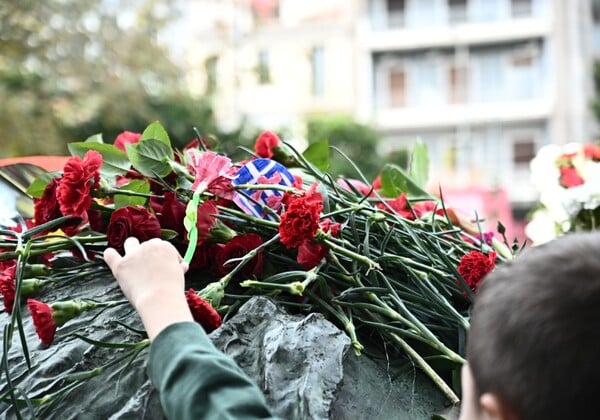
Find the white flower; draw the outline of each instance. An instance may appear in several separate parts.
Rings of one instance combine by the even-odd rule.
[[[562,146],[550,145],[542,147],[530,164],[532,182],[540,193],[539,201],[543,208],[535,212],[530,223],[526,228],[527,235],[536,243],[542,243],[560,234],[567,232],[582,209],[593,210],[600,206],[600,162],[596,162],[585,155],[583,145],[575,143],[570,143]],[[583,180],[583,184],[568,188],[561,186],[561,169],[565,166],[572,166]]]
[[[553,189],[558,182],[560,172],[556,164],[557,159],[561,153],[561,148],[557,145],[546,145],[539,150],[536,156],[530,163],[531,176],[531,180],[534,186],[541,192],[549,189]]]

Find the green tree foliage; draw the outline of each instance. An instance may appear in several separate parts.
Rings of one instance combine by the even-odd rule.
[[[176,17],[177,0],[58,0],[52,1],[24,0],[14,1],[0,0],[0,101],[2,108],[0,115],[0,156],[31,154],[66,154],[66,143],[82,139],[101,131],[106,141],[112,141],[115,135],[124,130],[141,131],[150,121],[159,120],[170,129],[175,145],[184,144],[193,138],[192,125],[200,126],[204,132],[218,133],[210,104],[203,100],[191,97],[186,93],[182,71],[170,60],[167,49],[158,42],[160,31]]]
[[[307,123],[307,136],[310,142],[327,140],[330,145],[340,150],[358,166],[369,182],[376,176],[383,166],[383,162],[377,152],[377,146],[381,136],[371,127],[357,122],[347,116],[317,116],[308,118]],[[330,157],[330,167],[328,171],[335,176],[341,175],[351,178],[358,178],[357,172],[344,156],[336,150],[332,150]]]

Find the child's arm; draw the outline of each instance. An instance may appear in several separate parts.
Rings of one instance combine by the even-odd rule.
[[[215,347],[200,325],[194,322],[184,295],[184,274],[187,269],[176,249],[169,243],[155,238],[140,244],[136,238],[128,238],[125,242],[125,256],[121,257],[117,251],[111,248],[107,249],[104,254],[105,261],[111,269],[125,295],[138,312],[152,342],[148,367],[149,375],[154,386],[159,390],[161,403],[167,418],[182,420],[204,418],[221,419],[261,419],[272,418],[261,391],[233,360]]]

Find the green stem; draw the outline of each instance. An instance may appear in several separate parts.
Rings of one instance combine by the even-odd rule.
[[[509,260],[513,259],[513,255],[509,248],[504,244],[495,238],[492,238],[492,246],[496,252],[506,259]]]
[[[403,339],[396,334],[391,332],[387,332],[387,335],[401,347],[409,356],[437,386],[449,400],[452,404],[456,404],[460,402],[460,400],[454,392],[447,384],[423,358]]]
[[[56,251],[70,249],[76,247],[73,243],[72,239],[76,239],[78,242],[86,244],[92,244],[102,242],[106,242],[106,237],[104,236],[95,236],[76,238],[72,238],[68,240],[63,240],[59,239],[55,241],[47,242],[42,242],[37,240],[33,240],[26,243],[30,244],[28,256],[33,256],[40,255]],[[4,252],[0,253],[0,261],[4,260],[17,258],[24,250],[19,248],[20,245],[14,243],[0,243],[0,249],[15,249],[11,252]]]
[[[368,271],[373,270],[377,270],[381,268],[378,263],[365,256],[350,250],[338,245],[326,237],[326,234],[318,233],[315,237],[316,241],[328,247],[339,254],[350,258],[364,265],[368,266]]]
[[[200,196],[205,189],[206,188],[201,183],[194,192],[191,201],[187,204],[184,222],[185,227],[188,233],[188,245],[183,261],[189,265],[196,250],[198,237],[197,220],[197,215],[199,204]]]
[[[110,188],[110,189],[102,191],[105,195],[109,196],[114,195],[123,195],[136,197],[151,198],[155,197],[160,198],[165,198],[163,197],[164,196],[147,193],[138,192],[134,191],[117,189],[113,188]]]
[[[240,184],[234,187],[237,190],[277,190],[291,193],[297,195],[303,192],[295,188],[284,185],[278,184]]]
[[[255,217],[247,214],[241,211],[225,207],[218,206],[219,211],[225,214],[230,214],[239,217],[239,218],[250,222],[254,225],[262,226],[278,230],[279,226],[278,222],[271,221]]]

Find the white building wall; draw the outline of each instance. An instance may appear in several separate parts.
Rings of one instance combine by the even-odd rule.
[[[512,10],[510,0],[468,0],[466,11],[451,10],[446,0],[406,0],[402,18],[388,16],[387,0],[367,0],[365,9],[369,11],[370,23],[362,39],[363,53],[371,56],[374,92],[370,99],[366,93],[363,98],[372,100],[373,108],[372,119],[387,137],[387,142],[381,147],[384,152],[403,147],[419,136],[429,145],[432,159],[432,180],[441,179],[454,184],[509,187],[514,202],[531,202],[536,199],[535,192],[528,182],[528,168],[521,155],[532,143],[536,149],[548,142],[587,141],[591,139],[591,115],[589,108],[591,86],[591,37],[590,0],[532,0],[529,10]],[[405,84],[404,101],[400,106],[391,104],[389,71],[404,71]],[[460,101],[450,101],[451,82],[449,70],[453,65],[466,69],[462,82],[466,91]],[[365,107],[359,107],[363,116]]]

